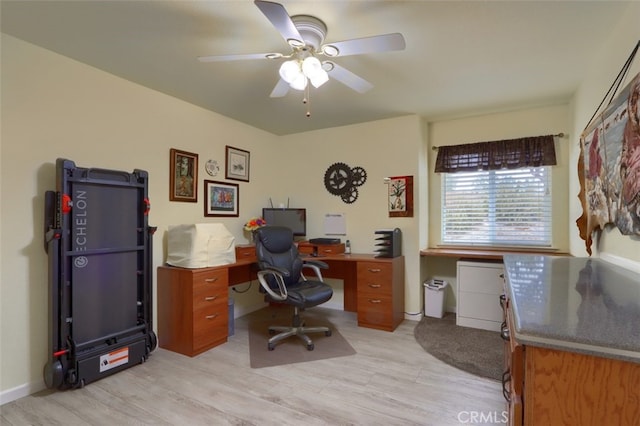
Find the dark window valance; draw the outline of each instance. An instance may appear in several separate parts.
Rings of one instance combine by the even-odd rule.
[[[511,169],[552,165],[556,164],[555,148],[553,135],[540,136],[515,139],[439,147],[436,161],[435,172],[440,173],[447,173],[486,170]]]

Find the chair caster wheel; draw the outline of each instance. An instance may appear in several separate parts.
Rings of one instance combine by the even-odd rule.
[[[314,344],[308,344],[307,346],[307,350],[309,351],[313,351],[314,349]]]
[[[332,334],[331,330],[328,330],[327,332],[326,330],[324,334],[326,334],[324,335],[328,337],[332,335]]]
[[[269,351],[273,351],[275,349],[275,345],[274,345],[270,343],[268,343],[268,349]]]

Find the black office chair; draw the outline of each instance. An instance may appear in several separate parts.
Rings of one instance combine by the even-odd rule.
[[[256,231],[256,253],[260,270],[257,275],[267,301],[287,304],[294,306],[294,313],[291,326],[269,326],[269,333],[273,335],[268,342],[268,350],[274,350],[276,343],[291,336],[297,336],[305,342],[308,350],[314,350],[314,343],[305,333],[324,332],[326,336],[331,336],[331,330],[327,327],[306,327],[300,317],[300,310],[319,305],[329,300],[333,294],[332,288],[323,282],[320,269],[328,269],[328,264],[315,259],[302,259],[293,240],[293,233],[290,228],[279,226],[263,226]],[[307,279],[303,274],[303,268],[311,269],[315,274],[315,280]]]

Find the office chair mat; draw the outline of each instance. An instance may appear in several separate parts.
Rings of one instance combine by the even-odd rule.
[[[314,350],[308,351],[303,340],[296,336],[292,336],[277,343],[274,351],[269,351],[267,345],[269,337],[268,327],[272,325],[279,325],[286,326],[290,325],[293,313],[293,308],[289,306],[277,306],[273,305],[259,310],[247,315],[248,321],[250,356],[250,364],[252,368],[259,368],[305,362],[338,357],[348,356],[356,354],[355,350],[323,313],[323,309],[313,308],[300,313],[307,327],[320,326],[328,326],[331,330],[331,336],[327,336],[323,333],[308,333],[314,344]]]

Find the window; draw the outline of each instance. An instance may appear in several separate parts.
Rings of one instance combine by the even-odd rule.
[[[442,240],[443,244],[462,245],[506,246],[526,246],[551,247],[551,170],[549,166],[469,172],[447,173],[443,174],[442,207]]]

